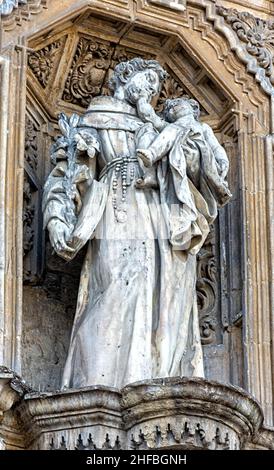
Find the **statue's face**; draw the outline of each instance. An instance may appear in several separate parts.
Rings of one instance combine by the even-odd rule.
[[[169,109],[166,117],[169,122],[173,122],[180,118],[190,114],[194,115],[193,114],[193,109],[191,105],[186,101],[181,101],[177,100]]]
[[[126,95],[128,100],[133,104],[137,102],[140,97],[145,96],[149,103],[154,95],[155,96],[160,90],[160,81],[157,73],[153,70],[148,69],[140,72],[136,72],[132,77],[131,76],[125,86]]]

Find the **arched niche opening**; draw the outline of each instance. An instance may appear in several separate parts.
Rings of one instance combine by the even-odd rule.
[[[49,148],[58,132],[57,117],[60,112],[83,114],[92,97],[109,92],[107,84],[114,67],[118,62],[139,56],[158,60],[169,73],[160,95],[155,100],[156,111],[161,112],[164,99],[187,95],[194,98],[200,103],[202,120],[211,125],[230,157],[230,185],[234,197],[229,207],[220,210],[219,217],[198,257],[197,270],[198,274],[197,289],[200,312],[200,324],[207,378],[243,385],[242,314],[242,285],[240,255],[241,236],[239,178],[238,140],[235,122],[235,98],[220,83],[217,76],[211,74],[197,57],[194,48],[188,47],[181,38],[174,34],[159,32],[147,27],[97,15],[88,11],[53,31],[47,31],[28,40],[25,159],[24,212],[24,289],[22,374],[35,388],[58,389],[65,360],[76,303],[81,264],[85,249],[70,265],[53,254],[47,236],[42,230],[41,197],[43,184],[51,168],[49,157]]]

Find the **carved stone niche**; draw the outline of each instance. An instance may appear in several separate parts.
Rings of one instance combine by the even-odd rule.
[[[168,34],[156,33],[137,24],[128,29],[123,20],[112,19],[87,12],[72,27],[61,29],[47,39],[38,36],[29,42],[30,50],[28,58],[27,106],[34,116],[38,113],[36,108],[42,109],[56,135],[57,131],[57,116],[60,112],[84,114],[92,97],[109,93],[107,83],[116,63],[138,56],[157,59],[168,72],[169,76],[154,103],[157,112],[161,114],[165,100],[187,95],[194,98],[200,103],[201,119],[210,124],[218,135],[221,142],[235,140],[235,129],[230,121],[228,134],[226,130],[226,122],[235,119],[231,114],[232,100],[197,61],[195,57],[178,40]],[[75,310],[81,263],[78,259],[68,264],[54,256],[50,247],[47,243],[44,251],[45,265],[43,275],[36,286],[26,285],[24,294],[25,310],[23,321],[23,375],[36,388],[51,390],[58,388],[68,346],[70,329]],[[200,326],[205,358],[207,378],[214,379],[218,377],[228,382],[231,375],[226,359],[230,353],[224,339],[225,330],[230,321],[230,313],[220,299],[229,297],[230,291],[223,293],[219,252],[221,243],[227,239],[227,225],[223,224],[221,236],[217,221],[198,258],[198,275],[197,290],[200,313]],[[49,158],[49,148],[39,151],[38,167],[46,163],[47,171],[40,172],[42,185],[50,169]],[[29,246],[32,242],[32,235],[27,224],[24,243]],[[239,246],[240,230],[233,239],[236,252]],[[233,383],[241,385],[241,372],[237,371]],[[231,165],[237,167],[236,151],[231,153]],[[183,6],[184,2],[161,2],[170,5]],[[29,150],[35,148],[35,140],[30,140]],[[238,356],[242,356],[241,345],[239,341]],[[35,234],[43,229],[37,225]],[[241,289],[236,294],[241,300]],[[233,315],[242,310],[236,306],[237,310]],[[43,328],[50,332],[44,335]],[[32,316],[35,311],[35,322]],[[234,186],[238,186],[235,178]]]
[[[241,449],[257,435],[263,420],[261,408],[256,401],[243,391],[237,388],[196,378],[191,379],[181,378],[168,378],[137,382],[120,390],[99,386],[88,387],[83,389],[44,394],[34,393],[28,394],[17,408],[17,415],[21,422],[27,449],[56,450],[132,449],[136,450],[157,449],[237,450]]]

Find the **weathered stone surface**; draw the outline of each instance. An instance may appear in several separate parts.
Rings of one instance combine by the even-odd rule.
[[[239,450],[259,434],[263,418],[261,409],[257,402],[240,389],[201,379],[166,378],[132,384],[119,391],[106,387],[88,387],[83,389],[43,394],[36,393],[28,394],[17,408],[17,413],[24,428],[27,448],[34,449],[68,449],[81,448],[138,449],[161,448]],[[272,444],[268,442],[266,447]]]
[[[28,327],[24,333],[24,341],[31,355],[32,329],[26,306],[26,319],[22,317],[23,238],[25,234],[25,250],[31,249],[25,256],[27,282],[37,283],[37,264],[27,262],[30,257],[37,261],[31,223],[32,202],[29,207],[29,194],[34,200],[38,192],[25,190],[27,196],[24,234],[20,222],[23,213],[22,196],[24,191],[23,156],[25,136],[25,91],[27,87],[27,106],[36,125],[43,124],[42,142],[56,134],[55,116],[61,111],[82,113],[85,108],[61,99],[76,48],[79,27],[88,40],[100,39],[120,46],[112,53],[115,60],[125,60],[137,55],[148,58],[156,58],[164,65],[167,57],[171,77],[169,90],[176,92],[182,90],[199,101],[206,120],[214,127],[225,146],[231,162],[230,183],[234,197],[228,210],[220,213],[220,228],[216,230],[217,241],[214,247],[218,290],[215,305],[218,320],[214,333],[212,321],[202,323],[202,328],[211,340],[216,333],[216,340],[204,346],[204,352],[207,376],[242,385],[258,398],[263,407],[267,424],[273,422],[273,332],[269,327],[273,322],[273,277],[272,266],[274,253],[273,228],[274,219],[273,208],[273,118],[271,114],[271,97],[261,90],[271,91],[268,81],[264,80],[265,73],[264,62],[258,67],[257,56],[247,52],[247,44],[224,16],[216,13],[216,2],[209,0],[188,0],[185,12],[179,12],[158,2],[111,0],[88,2],[84,0],[41,1],[33,0],[15,7],[18,2],[5,0],[0,7],[9,5],[10,14],[1,16],[0,99],[0,324],[0,362],[20,371],[23,355],[21,347],[22,325]],[[253,16],[251,28],[263,19],[262,33],[270,33],[265,28],[274,12],[273,2],[266,0],[226,0],[217,2],[218,6],[237,9],[240,16],[244,10]],[[54,55],[53,66],[41,83],[28,65],[28,53],[38,52],[64,37],[61,56]],[[55,377],[49,380],[52,364],[57,378],[60,370],[54,367],[55,354],[50,354],[45,343],[41,343],[46,350],[46,366],[37,367],[35,381],[45,388],[58,386]],[[67,302],[59,299],[57,309],[62,311],[60,322],[54,314],[56,300],[51,299],[52,321],[60,331],[57,336],[68,337],[68,327],[64,321]],[[47,153],[42,148],[38,153],[38,166],[41,171],[42,184],[50,169]],[[67,284],[59,279],[62,274],[48,270],[47,283],[53,291],[56,284]],[[26,301],[32,296],[36,299],[35,287],[26,286]],[[273,437],[272,429],[260,432],[270,444]],[[49,301],[44,294],[38,300],[41,304],[41,313]],[[247,448],[268,448],[262,444],[247,443]],[[46,48],[44,62],[39,55],[39,65],[49,64]],[[55,327],[49,329],[46,320],[43,324],[46,331],[52,331]],[[33,365],[36,360],[25,356]],[[133,438],[138,443],[141,439],[137,435]],[[76,291],[78,286],[76,281],[72,289]],[[49,371],[47,377],[43,371],[44,367]],[[266,38],[268,50],[272,47]],[[28,162],[37,163],[28,157]],[[24,372],[28,369],[25,361]],[[41,270],[38,277],[41,283]]]
[[[50,296],[45,289],[40,287],[32,288],[26,285],[25,292],[25,303],[23,333],[22,343],[23,347],[23,361],[22,374],[26,381],[31,384],[34,389],[39,390],[55,390],[60,387],[61,379],[70,339],[70,331],[72,324],[76,299],[75,296],[76,290],[71,282],[70,276],[65,276],[61,277],[60,274],[48,274],[48,278],[46,286],[50,292]]]
[[[149,0],[150,3],[155,4],[173,9],[180,11],[184,11],[186,7],[186,0]]]

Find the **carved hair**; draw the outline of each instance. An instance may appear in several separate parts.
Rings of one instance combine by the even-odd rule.
[[[114,90],[120,86],[124,85],[128,80],[134,73],[143,71],[147,69],[154,70],[158,75],[160,82],[164,81],[168,77],[167,73],[156,60],[147,60],[140,58],[135,58],[126,62],[122,62],[118,64],[115,68],[112,76],[109,81],[109,89]]]
[[[194,118],[199,121],[200,113],[200,106],[198,102],[196,100],[188,98],[187,96],[183,96],[183,97],[175,99],[167,99],[164,106],[164,116],[167,117],[169,112],[173,107],[182,103],[182,104],[186,102],[190,105],[193,111]]]

